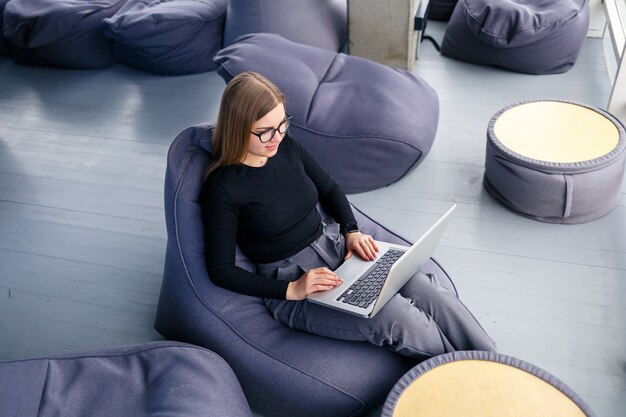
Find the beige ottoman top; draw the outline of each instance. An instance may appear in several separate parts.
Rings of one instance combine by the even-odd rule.
[[[555,101],[537,101],[518,105],[503,112],[496,121],[494,127],[495,136],[506,147],[512,151],[528,158],[543,161],[561,163],[569,163],[592,160],[609,153],[617,146],[620,137],[618,129],[613,122],[601,114],[589,108],[571,103]]]
[[[417,378],[403,391],[394,410],[393,417],[571,417],[585,417],[586,415],[575,402],[552,385],[537,377],[518,368],[497,362],[481,360],[462,360],[448,363],[435,367]]]

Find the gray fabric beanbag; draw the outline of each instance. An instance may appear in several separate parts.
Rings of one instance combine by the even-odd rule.
[[[428,4],[427,18],[430,20],[445,21],[449,20],[456,5],[459,0],[430,0]]]
[[[12,0],[7,3],[4,13],[4,34],[14,45],[13,52],[14,60],[18,63],[28,65],[46,65],[68,68],[85,69],[106,67],[115,64],[112,52],[112,42],[104,36],[101,27],[102,19],[112,16],[127,0],[103,0],[93,1],[71,0]]]
[[[242,71],[257,71],[277,85],[286,95],[288,112],[293,118],[290,132],[314,154],[347,193],[361,192],[385,186],[400,179],[419,163],[429,151],[435,138],[439,114],[438,95],[423,79],[407,71],[393,68],[361,58],[292,42],[274,34],[254,34],[246,36],[217,54],[215,60],[220,66],[217,71],[227,82]]]
[[[347,0],[229,0],[228,10],[224,35],[224,46],[232,45],[242,35],[254,33],[276,33],[292,41],[334,51],[338,51],[342,49],[348,38]]]
[[[574,64],[586,35],[589,24],[589,9],[588,0],[459,0],[448,23],[441,48],[441,53],[446,56],[468,62],[487,65],[492,65],[523,73],[536,74],[562,73],[568,71]]]
[[[5,36],[3,32],[3,13],[6,3],[10,0],[0,0],[0,56],[4,56],[11,55],[11,44]]]
[[[506,207],[527,217],[544,222],[573,224],[591,221],[607,214],[618,204],[622,189],[626,159],[626,132],[623,125],[613,116],[601,109],[582,104],[556,100],[538,100],[514,104],[501,110],[492,117],[488,128],[484,180],[484,186],[490,194]]]
[[[397,379],[415,365],[415,361],[365,342],[347,342],[291,330],[273,319],[262,299],[238,294],[215,286],[207,274],[204,256],[204,235],[199,197],[202,187],[204,170],[209,160],[213,127],[209,125],[199,125],[184,130],[173,142],[169,150],[165,184],[165,210],[168,238],[164,273],[157,311],[155,327],[166,338],[184,341],[209,348],[227,360],[237,376],[252,408],[263,415],[275,417],[328,417],[353,416],[381,403]],[[404,240],[356,210],[355,214],[362,230],[378,239],[407,244]],[[434,273],[443,285],[454,291],[453,283],[435,261],[430,260],[421,269],[426,273]],[[238,251],[236,258],[238,264],[250,271],[254,266]]]
[[[0,400],[2,417],[54,417],[58,416],[103,417],[252,417],[250,409],[232,370],[224,360],[214,353],[199,347],[171,342],[152,342],[139,345],[98,349],[93,351],[68,354],[45,358],[0,362]]]
[[[174,0],[165,2],[156,0],[129,0],[115,15],[103,21],[104,34],[114,41],[114,56],[117,61],[126,65],[154,73],[178,75],[204,72],[216,68],[212,58],[222,48],[222,37],[227,7],[227,0]]]

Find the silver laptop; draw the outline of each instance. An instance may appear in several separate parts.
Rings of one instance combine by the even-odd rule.
[[[344,282],[340,285],[328,291],[314,293],[308,296],[309,301],[356,315],[369,318],[373,317],[381,309],[433,254],[457,204],[455,204],[410,247],[377,241],[379,250],[375,261],[364,261],[356,254],[342,264],[335,272]]]

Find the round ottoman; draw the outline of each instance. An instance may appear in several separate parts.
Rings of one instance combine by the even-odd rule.
[[[102,19],[112,16],[127,0],[120,0],[78,1],[74,0],[10,0],[6,5],[3,16],[4,20],[3,25],[4,34],[13,44],[13,59],[19,64],[39,66],[52,66],[76,69],[89,69],[107,67],[115,64],[112,51],[112,42],[104,36],[101,26]]]
[[[589,24],[589,9],[588,0],[558,0],[548,1],[526,0],[459,0],[446,27],[441,49],[442,55],[471,63],[496,66],[523,73],[536,74],[562,73],[568,71],[574,64],[587,33]]]
[[[228,4],[227,0],[174,0],[165,2],[156,0],[129,0],[116,14],[102,22],[105,35],[113,40],[115,58],[119,63],[150,72],[169,75],[180,75],[198,73],[216,69],[212,58],[221,49],[225,18]]]
[[[522,215],[545,222],[575,224],[593,220],[607,214],[617,205],[621,192],[626,152],[626,134],[623,125],[615,118],[601,109],[573,102],[549,100],[540,100],[519,103],[502,109],[492,117],[488,128],[484,180],[484,185],[488,192],[505,206]]]
[[[388,396],[384,405],[381,417],[482,417],[506,415],[508,417],[591,417],[596,415],[574,391],[559,380],[542,369],[518,359],[493,352],[469,351],[459,351],[435,357],[420,364],[411,370],[398,381]]]

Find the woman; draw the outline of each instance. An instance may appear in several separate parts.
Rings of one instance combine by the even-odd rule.
[[[456,350],[495,350],[494,344],[471,314],[454,294],[439,284],[435,276],[418,273],[371,319],[357,317],[305,301],[308,294],[333,288],[343,281],[332,272],[345,260],[354,255],[373,261],[378,249],[372,237],[361,233],[346,197],[338,185],[303,146],[287,134],[290,120],[285,108],[285,97],[279,89],[259,73],[245,72],[232,79],[224,91],[213,137],[214,158],[207,168],[202,200],[206,245],[206,263],[209,276],[216,285],[240,293],[263,298],[276,320],[293,329],[339,339],[365,341],[381,346],[386,346],[401,354],[418,357],[432,356]],[[256,274],[235,266],[236,244],[256,265]],[[319,203],[337,223],[324,224],[315,206]]]

